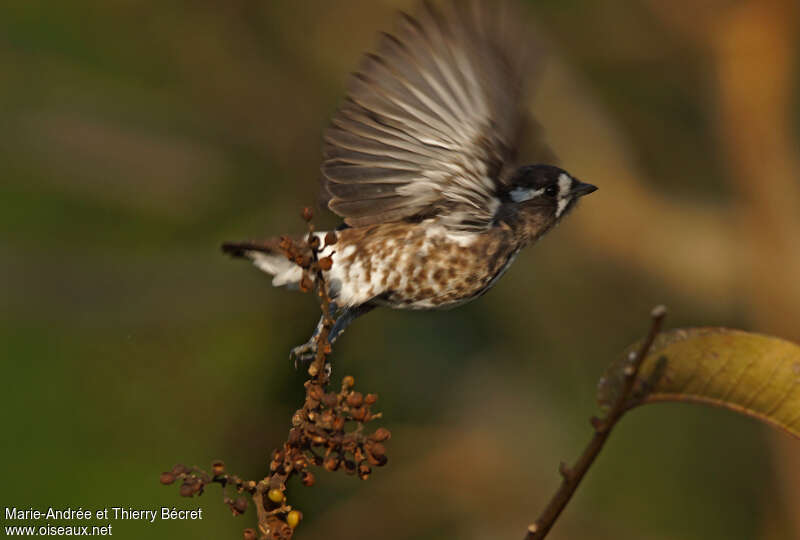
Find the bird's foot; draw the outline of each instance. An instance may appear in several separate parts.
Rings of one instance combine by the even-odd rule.
[[[305,366],[309,365],[316,355],[317,347],[315,340],[313,339],[302,345],[294,347],[290,352],[290,359],[293,360],[295,369],[296,369],[301,365]]]

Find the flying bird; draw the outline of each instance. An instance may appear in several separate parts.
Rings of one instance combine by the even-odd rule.
[[[401,13],[395,34],[381,34],[376,52],[365,54],[359,70],[350,77],[347,96],[325,133],[321,177],[323,205],[344,219],[343,225],[334,232],[336,243],[325,247],[319,256],[331,256],[333,264],[324,274],[336,320],[329,337],[332,343],[355,318],[379,306],[415,310],[449,308],[477,298],[494,285],[522,250],[553,228],[574,207],[579,198],[597,189],[552,164],[551,156],[523,166],[517,159],[526,136],[547,156],[541,137],[526,110],[528,81],[540,63],[529,34],[513,11],[489,2],[451,0],[440,7],[426,1],[414,16]],[[280,251],[278,237],[259,241],[224,243],[223,252],[251,260],[260,270],[272,275],[274,286],[298,286],[304,271]],[[308,343],[292,349],[294,360],[307,361],[315,355],[314,333]],[[318,232],[321,241],[329,233]]]

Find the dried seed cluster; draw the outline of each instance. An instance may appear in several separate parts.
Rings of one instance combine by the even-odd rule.
[[[288,437],[281,448],[273,452],[268,476],[258,482],[226,473],[224,462],[213,461],[210,473],[195,467],[190,468],[180,464],[161,474],[160,481],[167,486],[181,480],[180,495],[188,497],[202,494],[209,483],[220,483],[223,488],[223,500],[235,516],[244,513],[248,507],[247,494],[252,498],[258,517],[258,529],[248,528],[243,531],[244,540],[290,540],[303,515],[287,503],[287,484],[292,476],[298,475],[303,485],[309,487],[315,484],[316,476],[309,470],[313,465],[331,471],[341,470],[365,480],[372,474],[372,468],[386,465],[387,459],[384,443],[392,436],[386,428],[379,428],[368,435],[364,424],[382,416],[372,410],[378,399],[376,394],[354,391],[355,381],[352,376],[344,376],[339,392],[328,391],[331,370],[327,358],[331,351],[328,336],[334,321],[330,315],[330,300],[327,294],[324,273],[334,264],[330,256],[319,258],[321,240],[313,233],[312,210],[306,207],[300,214],[309,226],[305,244],[297,244],[287,237],[282,238],[279,247],[287,257],[303,268],[302,290],[309,291],[315,287],[323,315],[323,325],[316,338],[317,354],[307,371],[311,377],[305,383],[306,394],[303,406],[294,413]],[[328,233],[323,241],[326,247],[336,243],[336,233]]]
[[[312,381],[305,382],[307,394],[304,407],[296,412],[292,421],[293,425],[283,449],[274,452],[270,468],[274,478],[292,471],[301,474],[305,485],[313,485],[315,477],[307,470],[310,465],[322,466],[329,471],[343,470],[349,474],[356,474],[366,480],[372,472],[372,467],[385,465],[387,461],[386,451],[383,442],[390,438],[390,432],[384,428],[377,429],[374,433],[366,434],[364,427],[367,422],[380,417],[381,413],[374,413],[371,408],[377,401],[376,394],[364,394],[353,390],[354,380],[352,376],[346,376],[339,392],[326,392],[322,386]]]
[[[291,261],[303,269],[303,275],[300,282],[299,287],[302,292],[308,292],[313,289],[315,281],[322,282],[321,272],[330,270],[333,263],[331,256],[318,257],[320,248],[335,245],[337,241],[336,233],[328,232],[324,238],[324,245],[321,247],[320,238],[313,234],[314,228],[310,221],[313,216],[312,209],[305,207],[302,213],[302,217],[308,224],[308,233],[305,244],[299,244],[295,242],[288,236],[282,236],[278,246],[282,253]]]
[[[160,482],[165,485],[170,485],[178,481],[182,481],[179,490],[180,496],[191,497],[195,495],[202,495],[207,485],[214,483],[220,483],[223,489],[223,501],[235,516],[242,514],[247,510],[249,503],[244,494],[252,495],[256,490],[257,484],[253,481],[245,481],[235,475],[226,474],[224,462],[217,460],[212,463],[211,474],[196,467],[188,467],[182,464],[176,464],[170,471],[161,473]],[[233,494],[228,494],[232,490]]]
[[[261,482],[257,490],[266,493],[261,506],[265,520],[259,519],[263,539],[275,540],[291,538],[291,532],[300,522],[302,514],[287,504],[285,493],[289,479],[296,474],[307,488],[315,484],[317,477],[308,469],[313,466],[321,466],[329,471],[343,470],[349,474],[358,474],[360,478],[367,479],[372,471],[372,467],[385,465],[387,461],[386,452],[383,442],[392,436],[386,428],[378,428],[374,433],[366,434],[365,423],[382,416],[370,410],[377,400],[376,394],[363,395],[353,389],[355,379],[351,376],[344,377],[340,392],[327,392],[317,379],[325,376],[320,373],[318,377],[305,382],[306,397],[303,407],[295,412],[287,440],[282,448],[273,452],[270,464],[270,476]]]

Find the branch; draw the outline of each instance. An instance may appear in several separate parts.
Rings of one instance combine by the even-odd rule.
[[[355,382],[352,376],[344,376],[339,392],[329,390],[331,367],[328,358],[332,351],[329,335],[334,322],[324,272],[330,269],[333,263],[330,256],[320,257],[320,250],[336,244],[336,235],[328,232],[323,244],[314,232],[311,209],[305,208],[302,215],[309,227],[305,242],[296,242],[287,237],[281,238],[279,247],[285,256],[303,269],[300,289],[304,292],[315,290],[323,316],[320,331],[315,335],[316,354],[308,369],[309,378],[304,384],[306,393],[303,405],[293,414],[287,440],[272,453],[267,476],[259,481],[245,480],[226,473],[223,461],[213,462],[211,474],[196,467],[177,465],[170,471],[162,473],[160,480],[165,486],[181,480],[180,495],[188,497],[202,494],[207,484],[216,483],[222,485],[223,499],[235,516],[244,513],[248,506],[247,495],[251,497],[256,509],[258,529],[246,528],[243,533],[244,540],[289,540],[302,518],[302,513],[288,504],[286,494],[288,481],[294,476],[300,476],[303,485],[310,487],[316,483],[311,467],[321,467],[330,472],[340,470],[365,480],[370,477],[373,468],[387,464],[386,450],[383,443],[392,436],[386,428],[379,428],[372,433],[366,432],[365,423],[382,416],[371,409],[378,399],[376,394],[363,394],[353,389]],[[238,495],[235,499],[231,496],[230,491]]]
[[[569,467],[563,461],[560,465],[559,471],[563,479],[561,485],[537,520],[530,525],[524,540],[541,540],[545,538],[576,490],[603,447],[612,429],[628,409],[636,378],[643,361],[647,356],[655,338],[659,332],[667,312],[665,306],[656,306],[651,312],[651,326],[648,334],[638,351],[630,353],[628,363],[624,370],[625,379],[623,387],[612,407],[604,418],[592,417],[591,423],[595,431],[594,435],[573,467]]]

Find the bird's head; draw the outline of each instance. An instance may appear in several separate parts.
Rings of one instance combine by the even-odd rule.
[[[515,222],[525,225],[529,230],[526,235],[535,238],[547,231],[568,213],[572,209],[579,198],[598,189],[593,185],[581,182],[562,169],[548,165],[529,165],[518,168],[500,195],[502,203],[497,215],[498,221]]]

